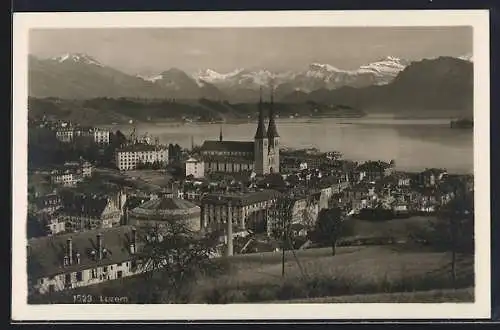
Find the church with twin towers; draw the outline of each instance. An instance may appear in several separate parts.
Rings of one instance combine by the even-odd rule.
[[[261,87],[258,108],[258,119],[256,131],[253,141],[230,141],[224,139],[222,128],[218,140],[208,140],[204,142],[201,148],[201,153],[206,171],[213,173],[235,173],[248,171],[252,171],[259,176],[280,172],[280,140],[275,119],[275,114],[273,94],[273,89],[271,88],[270,103],[264,103],[262,99],[262,89]],[[268,123],[266,129],[266,119],[265,113],[268,114]]]

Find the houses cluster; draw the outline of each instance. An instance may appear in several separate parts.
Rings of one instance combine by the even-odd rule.
[[[69,143],[79,141],[90,141],[95,143],[99,145],[106,145],[110,143],[110,131],[105,129],[89,126],[84,126],[75,124],[70,122],[54,122],[42,124],[45,126],[53,130],[57,139],[62,142]]]
[[[457,189],[471,190],[471,186],[467,184],[467,178],[463,176],[450,175],[443,169],[428,169],[420,173],[386,172],[377,169],[360,173],[360,178],[351,186],[336,196],[336,202],[354,214],[364,210],[381,209],[392,210],[395,215],[409,215],[417,213],[435,213],[439,207],[446,204],[455,196]]]
[[[80,159],[79,161],[73,162],[66,162],[61,166],[53,167],[50,171],[50,179],[53,184],[69,187],[74,186],[78,183],[83,181],[84,179],[92,176],[92,165],[87,161]]]

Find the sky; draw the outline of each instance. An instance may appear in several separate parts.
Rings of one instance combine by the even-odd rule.
[[[164,71],[174,67],[191,73],[204,69],[210,69],[223,73],[239,68],[256,69],[265,69],[273,71],[300,70],[315,62],[330,64],[342,69],[353,69],[388,56],[393,56],[411,60],[441,56],[457,56],[472,54],[472,27],[352,27],[242,28],[149,28],[75,29],[30,30],[29,53],[38,57],[46,58],[68,53],[86,53],[102,63],[132,74],[152,74]]]

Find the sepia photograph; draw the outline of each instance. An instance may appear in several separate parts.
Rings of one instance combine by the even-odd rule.
[[[197,316],[205,319],[275,317],[299,318],[330,317],[375,317],[378,303],[380,315],[396,318],[489,316],[489,59],[488,14],[482,11],[405,12],[397,13],[365,12],[279,13],[170,13],[44,14],[19,16],[14,56],[14,126],[14,148],[18,162],[14,169],[14,188],[13,284],[20,313],[25,318],[53,319],[56,309],[69,308],[67,317],[86,318],[147,319],[146,309],[151,309],[154,319]],[[149,305],[139,313],[136,305]]]

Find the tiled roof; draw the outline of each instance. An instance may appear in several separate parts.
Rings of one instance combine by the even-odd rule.
[[[234,205],[250,205],[256,203],[273,199],[280,195],[279,191],[267,189],[269,190],[264,190],[252,192],[229,194],[211,194],[205,195],[202,199],[202,204],[220,204],[224,205],[230,202]]]
[[[94,195],[78,194],[62,193],[61,195],[63,207],[63,213],[67,214],[78,215],[84,215],[88,217],[100,217],[108,204],[108,196],[102,195]]]
[[[203,151],[224,151],[241,152],[254,153],[254,142],[240,141],[216,141],[208,140],[203,143],[202,147],[201,147]]]
[[[163,146],[146,144],[134,144],[132,145],[124,146],[115,150],[118,152],[137,151],[154,151],[167,150],[167,147]]]
[[[248,154],[250,155],[240,156],[235,156],[213,155],[203,155],[202,158],[204,162],[217,162],[236,163],[240,163],[244,164],[249,163],[253,164],[254,160],[254,155],[252,154]]]
[[[154,199],[150,200],[139,206],[130,211],[130,216],[146,216],[151,217],[155,216],[168,217],[169,219],[173,219],[178,216],[183,216],[196,214],[200,214],[200,208],[193,203],[187,200],[175,198],[170,198],[164,197],[162,198]]]
[[[365,171],[383,171],[391,165],[387,163],[380,161],[368,161],[358,166],[358,170]]]
[[[121,226],[113,228],[104,229],[97,231],[89,231],[78,233],[60,235],[48,237],[35,238],[28,241],[28,276],[36,278],[56,275],[62,273],[70,271],[78,271],[104,265],[114,264],[130,260],[131,256],[129,252],[129,248],[131,240],[131,226]],[[98,232],[102,234],[103,247],[108,251],[102,260],[94,260],[90,252],[97,249],[97,236]],[[63,264],[64,257],[66,253],[66,242],[68,238],[72,238],[73,264],[65,267]],[[76,253],[80,253],[80,264],[76,264]]]

